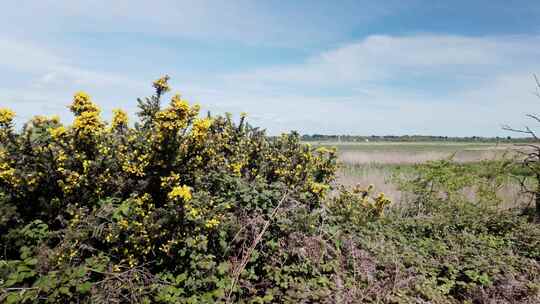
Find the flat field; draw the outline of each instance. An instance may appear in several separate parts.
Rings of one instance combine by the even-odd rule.
[[[442,159],[452,157],[455,161],[462,162],[472,162],[501,157],[506,153],[510,153],[515,146],[510,144],[480,143],[436,142],[392,142],[342,143],[337,142],[333,143],[323,143],[318,145],[333,146],[337,148],[342,162],[349,164],[409,164],[422,163],[426,161]]]
[[[515,153],[516,145],[510,144],[481,143],[443,142],[367,142],[363,143],[349,142],[327,142],[315,143],[311,142],[312,145],[336,147],[342,164],[338,173],[338,183],[345,185],[353,185],[358,184],[365,186],[373,184],[378,191],[383,192],[398,204],[402,201],[402,193],[392,177],[397,173],[403,174],[413,170],[414,164],[421,164],[428,161],[452,158],[456,162],[473,164],[485,160],[495,160],[504,157],[509,157]],[[504,205],[509,207],[524,203],[525,198],[520,194],[520,186],[514,181],[509,178],[507,183],[499,190],[499,195],[504,200]]]

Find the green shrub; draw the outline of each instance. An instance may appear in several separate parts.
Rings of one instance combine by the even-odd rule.
[[[392,207],[384,194],[375,194],[373,187],[335,188],[333,181],[337,164],[335,151],[301,144],[297,132],[270,138],[263,131],[248,124],[244,114],[236,124],[229,115],[200,117],[198,106],[189,104],[178,95],[173,96],[168,106],[161,109],[160,102],[169,89],[167,76],[154,81],[155,95],[139,100],[139,121],[130,125],[124,112],[116,109],[110,124],[101,119],[99,109],[85,93],[77,93],[70,108],[75,117],[72,125],[63,125],[57,117],[35,117],[18,130],[13,126],[13,111],[0,108],[0,303],[15,303],[489,303],[538,303],[540,299],[540,227],[511,211],[497,210],[497,195],[505,163],[481,163],[474,167],[443,161],[416,167],[411,178],[401,180],[402,189],[412,195],[411,205]],[[463,191],[472,185],[476,195],[471,199]]]
[[[448,207],[453,208],[457,204],[466,208],[471,204],[480,205],[484,207],[498,207],[502,201],[498,192],[509,180],[509,171],[512,167],[511,162],[504,160],[491,161],[487,160],[472,164],[455,162],[450,159],[431,161],[421,164],[415,165],[413,169],[406,173],[398,172],[394,174],[393,179],[404,193],[407,206],[407,215],[429,214]]]
[[[320,220],[317,212],[333,178],[336,166],[335,151],[321,149],[317,150],[301,144],[297,133],[286,134],[270,140],[263,131],[249,125],[244,114],[236,124],[229,116],[198,117],[199,107],[188,103],[178,95],[173,96],[168,106],[162,109],[159,102],[169,89],[167,76],[154,82],[155,95],[139,101],[139,121],[131,127],[124,112],[116,109],[110,124],[100,119],[100,110],[84,92],[76,93],[70,108],[75,117],[71,125],[63,125],[57,117],[36,116],[16,132],[12,122],[14,113],[5,109],[0,111],[0,231],[1,239],[0,283],[4,289],[3,299],[8,302],[28,301],[73,302],[119,301],[185,303],[251,299],[265,302],[283,295],[290,285],[274,285],[287,273],[268,261],[284,263],[293,258],[281,250],[279,242],[294,232],[309,233]],[[251,286],[277,286],[264,294]],[[265,233],[263,243],[255,237],[261,231]],[[245,251],[255,242],[253,251]]]

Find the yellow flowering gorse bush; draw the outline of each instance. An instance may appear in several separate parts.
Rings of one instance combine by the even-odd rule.
[[[155,95],[139,100],[139,120],[130,126],[127,113],[115,109],[110,124],[101,118],[101,111],[88,94],[81,92],[75,94],[69,108],[74,115],[72,124],[62,124],[58,117],[37,116],[17,131],[13,125],[14,111],[0,108],[0,220],[1,244],[5,251],[5,265],[27,263],[18,259],[23,251],[26,256],[35,256],[37,268],[23,277],[9,279],[8,286],[32,287],[24,296],[28,299],[48,298],[51,302],[91,301],[116,297],[123,289],[113,287],[121,282],[108,273],[121,274],[124,281],[131,280],[139,289],[130,291],[135,300],[151,299],[162,302],[169,296],[171,303],[190,301],[212,302],[225,299],[225,291],[233,280],[232,270],[236,257],[252,238],[241,225],[250,225],[253,219],[269,218],[280,205],[280,199],[286,194],[300,217],[319,208],[330,187],[336,166],[335,150],[318,151],[300,142],[297,132],[274,138],[268,137],[263,131],[248,124],[246,115],[242,114],[238,124],[232,120],[231,115],[199,117],[200,106],[189,103],[178,94],[173,95],[167,106],[161,108],[161,100],[170,89],[166,75],[153,83]],[[276,241],[291,234],[282,224],[276,224],[268,238]],[[19,232],[35,226],[43,230],[38,239],[20,239]],[[249,297],[251,293],[233,284],[231,291],[235,297]],[[75,284],[73,293],[52,293],[63,284]],[[270,250],[254,262],[259,267],[275,252]],[[184,290],[173,297],[169,293],[173,285]],[[0,268],[1,278],[15,274],[8,269]],[[272,270],[258,270],[261,280]],[[81,273],[64,281],[58,281],[58,275],[72,276]],[[184,276],[190,276],[189,280],[179,280]]]

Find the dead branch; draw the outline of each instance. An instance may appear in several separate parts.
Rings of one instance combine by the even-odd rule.
[[[245,253],[242,258],[240,263],[233,272],[233,279],[227,298],[226,303],[230,303],[231,298],[234,288],[238,281],[240,275],[245,268],[252,254],[256,247],[262,239],[264,234],[270,225],[275,215],[287,197],[288,193],[286,192],[281,199],[278,204],[273,210],[269,218],[265,223],[263,227],[256,237],[253,241],[251,245]]]

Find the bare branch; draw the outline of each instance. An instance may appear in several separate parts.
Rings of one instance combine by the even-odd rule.
[[[287,190],[272,212],[269,218],[265,223],[261,230],[257,235],[248,249],[242,258],[240,263],[237,268],[233,272],[234,276],[227,298],[227,303],[230,303],[232,293],[241,273],[245,268],[253,252],[259,243],[262,239],[264,234],[265,233],[277,212],[280,208],[282,204],[286,199],[288,195]]]
[[[533,73],[533,76],[535,80],[536,86],[536,90],[535,95],[540,98],[540,81],[535,73],[534,75]]]
[[[538,122],[540,122],[540,118],[536,115],[532,114],[527,114],[526,116],[535,120]]]
[[[518,133],[522,133],[531,135],[533,138],[538,139],[538,138],[534,132],[528,127],[527,126],[524,130],[522,129],[516,129],[511,127],[507,125],[503,125],[502,128],[504,130]]]

